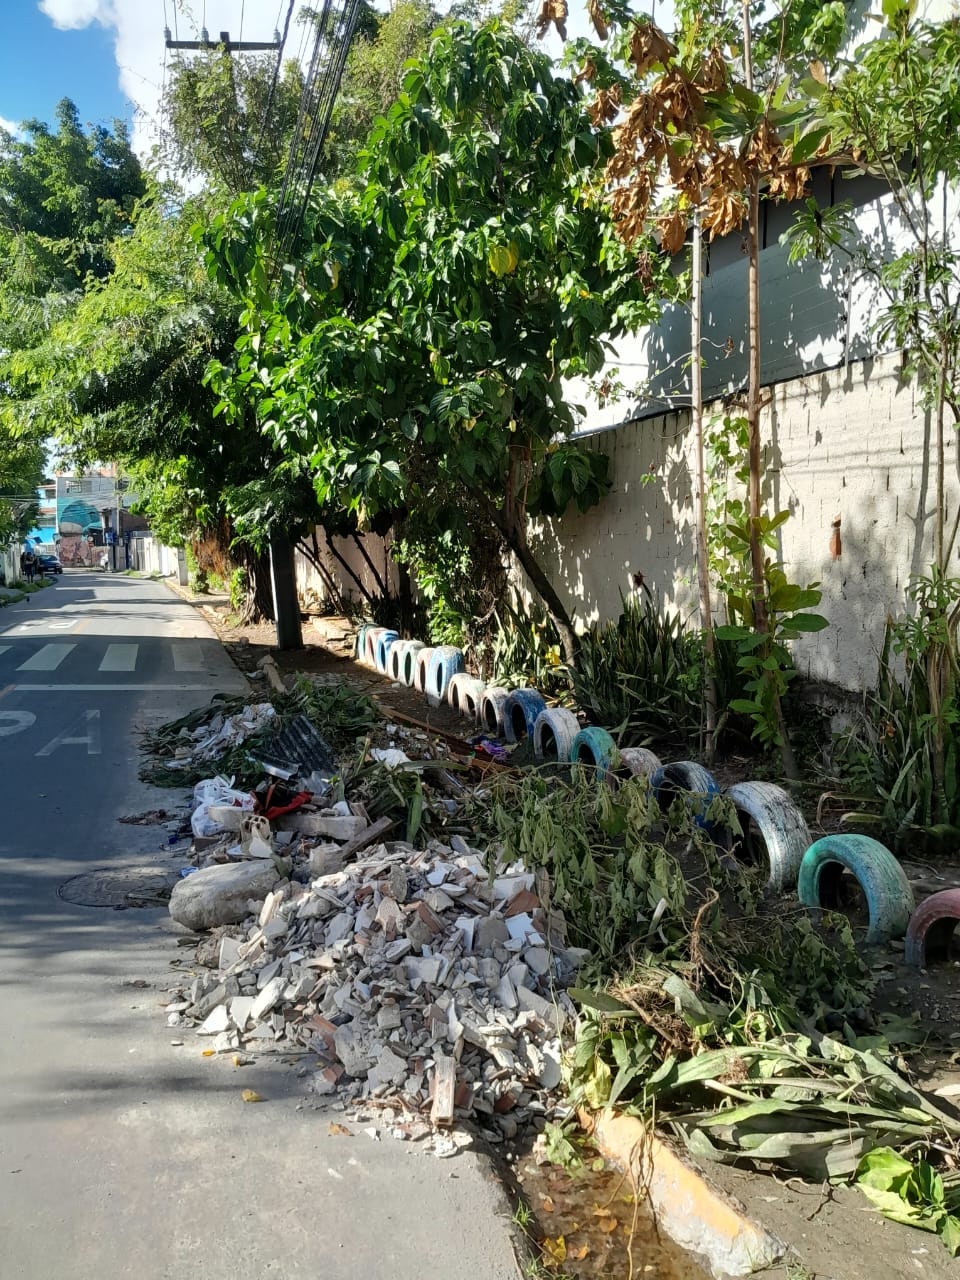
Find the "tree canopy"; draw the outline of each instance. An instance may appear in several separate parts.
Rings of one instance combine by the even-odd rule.
[[[234,417],[253,405],[290,465],[307,457],[321,501],[366,517],[382,508],[447,510],[468,500],[519,559],[561,627],[570,652],[576,646],[565,607],[531,553],[526,536],[528,510],[554,514],[574,499],[585,509],[606,489],[605,459],[564,445],[575,416],[561,389],[564,377],[600,370],[606,339],[651,317],[667,284],[665,263],[646,260],[644,282],[607,214],[599,184],[610,141],[592,127],[579,88],[519,38],[495,23],[476,30],[457,22],[435,34],[426,57],[408,68],[398,101],[374,127],[354,186],[319,191],[307,218],[305,240],[296,261],[284,268],[278,299],[268,286],[272,212],[265,196],[242,201],[205,236],[213,271],[248,302],[237,365],[216,371],[225,402]]]

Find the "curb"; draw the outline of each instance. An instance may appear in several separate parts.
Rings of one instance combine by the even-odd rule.
[[[581,1124],[592,1135],[601,1153],[627,1172],[646,1193],[658,1226],[678,1245],[703,1258],[715,1278],[751,1275],[776,1263],[786,1252],[788,1247],[759,1224],[746,1217],[734,1201],[709,1185],[702,1175],[636,1119],[606,1110],[597,1113],[579,1112]]]

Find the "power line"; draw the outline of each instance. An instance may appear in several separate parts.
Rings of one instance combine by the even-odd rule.
[[[329,127],[331,116],[362,5],[363,0],[325,0],[317,22],[313,50],[302,94],[300,107],[278,202],[276,230],[272,248],[274,274],[289,257],[301,229]]]
[[[255,166],[259,161],[262,145],[267,127],[275,93],[282,61],[283,53],[287,38],[295,0],[289,0],[287,12],[282,33],[277,49],[277,56],[262,119],[258,138],[253,157]],[[282,6],[282,2],[277,14],[278,22]]]

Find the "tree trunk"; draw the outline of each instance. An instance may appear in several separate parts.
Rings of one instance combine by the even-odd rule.
[[[755,170],[750,176],[748,214],[748,336],[749,370],[747,399],[750,550],[754,630],[768,638],[764,648],[768,653],[772,638],[767,606],[764,555],[759,526],[761,509],[760,368],[759,212],[759,177]],[[779,736],[784,773],[789,780],[797,779],[799,774],[779,695],[774,693],[773,710]],[[743,0],[744,71],[748,89],[753,89],[753,75],[749,0]]]
[[[529,547],[526,534],[526,513],[522,505],[511,504],[511,514],[498,508],[491,500],[485,500],[485,505],[492,522],[500,532],[506,545],[514,554],[537,592],[557,630],[565,660],[570,667],[575,667],[579,650],[579,643],[572,620],[562,600]]]
[[[698,213],[694,218],[691,347],[691,403],[696,444],[697,490],[697,526],[696,533],[699,595],[701,622],[704,638],[704,755],[707,765],[713,764],[716,748],[717,693],[714,662],[715,649],[707,549],[706,478],[705,472],[701,354],[702,256],[702,233]]]
[[[246,571],[248,582],[247,600],[240,615],[240,621],[244,624],[275,620],[269,555],[257,553],[253,548],[241,543],[235,546],[232,553],[234,558]]]

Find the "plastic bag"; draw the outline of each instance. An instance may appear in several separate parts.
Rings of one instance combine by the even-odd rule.
[[[232,780],[218,776],[211,779],[204,779],[197,783],[194,789],[194,810],[191,817],[191,828],[195,837],[209,837],[221,834],[227,829],[210,817],[208,810],[211,806],[224,805],[251,812],[254,807],[254,797],[248,793],[236,790],[231,786]]]

